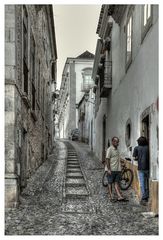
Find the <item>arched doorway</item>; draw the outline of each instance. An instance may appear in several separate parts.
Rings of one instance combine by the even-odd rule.
[[[105,159],[105,153],[106,139],[106,115],[104,115],[103,118],[102,133],[102,161],[106,160]]]

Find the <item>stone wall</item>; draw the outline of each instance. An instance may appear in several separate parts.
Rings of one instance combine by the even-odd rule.
[[[5,174],[6,207],[15,206],[18,202],[19,192],[27,185],[28,179],[46,159],[52,148],[52,121],[51,84],[52,80],[51,71],[51,59],[56,59],[57,57],[54,50],[56,49],[55,43],[53,34],[53,15],[49,15],[50,5],[40,5],[36,7],[36,5],[5,5],[5,50],[6,48],[5,55],[5,163],[6,167]],[[28,93],[24,94],[23,56],[23,44],[24,44],[22,28],[23,20],[23,7],[25,7],[28,15],[28,71]],[[32,47],[30,47],[32,35],[35,43],[35,73],[34,77],[35,91],[35,99],[33,94],[32,86],[33,82],[32,78],[31,61],[31,53]],[[31,107],[34,101],[35,106]]]
[[[6,65],[5,72],[5,199],[7,202],[6,206],[16,206],[18,198],[18,179],[16,166],[15,162],[16,158],[16,134],[15,123],[16,119],[15,106],[15,96],[16,88],[15,90],[16,76],[16,62],[15,29],[15,6],[7,6],[6,4],[5,9],[5,67]]]

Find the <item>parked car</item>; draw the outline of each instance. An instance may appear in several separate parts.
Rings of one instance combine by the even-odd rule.
[[[71,132],[71,139],[72,141],[77,140],[79,140],[79,129],[75,128],[77,129],[73,129]]]

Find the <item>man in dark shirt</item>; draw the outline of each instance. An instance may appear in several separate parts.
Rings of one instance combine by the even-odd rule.
[[[134,148],[133,156],[134,160],[138,161],[138,171],[140,184],[141,192],[141,199],[140,204],[145,205],[147,201],[148,203],[149,193],[149,149],[147,141],[148,140],[144,137],[139,137],[137,141],[139,145]]]

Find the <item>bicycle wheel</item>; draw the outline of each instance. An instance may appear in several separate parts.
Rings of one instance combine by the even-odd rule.
[[[107,175],[108,174],[107,171],[105,171],[102,178],[102,184],[105,188],[106,187],[108,186],[108,182]]]
[[[122,173],[120,183],[119,181],[119,185],[121,189],[122,190],[126,190],[131,186],[133,179],[133,171],[130,169],[125,169]]]

